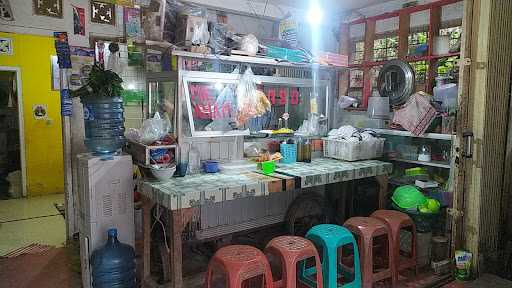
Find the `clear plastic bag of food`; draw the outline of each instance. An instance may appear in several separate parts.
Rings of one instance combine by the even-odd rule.
[[[143,144],[149,145],[156,141],[161,139],[167,135],[169,127],[166,121],[160,117],[158,111],[153,118],[144,120],[143,124],[140,130],[140,142],[145,143]]]
[[[257,115],[256,106],[258,98],[257,88],[256,83],[256,79],[249,65],[245,71],[239,82],[239,83],[236,89],[237,107],[237,125],[241,126],[246,123],[248,119],[255,117]]]

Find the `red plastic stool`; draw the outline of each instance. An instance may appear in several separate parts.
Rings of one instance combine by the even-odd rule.
[[[297,274],[297,264],[299,261],[314,257],[316,268],[316,278],[317,288],[322,288],[322,270],[320,258],[316,249],[312,242],[304,238],[296,236],[281,236],[272,239],[267,245],[265,249],[265,253],[274,255],[280,257],[282,265],[282,279],[273,283],[275,287],[296,288]]]
[[[261,275],[264,279],[266,288],[273,288],[273,282],[271,270],[268,260],[260,250],[254,247],[246,245],[231,245],[222,248],[217,251],[209,263],[205,281],[205,287],[209,288],[212,287],[212,281],[213,269],[218,267],[223,269],[226,275],[226,288],[240,288],[245,280]]]
[[[392,286],[396,287],[395,279],[393,276],[393,267],[391,264],[394,260],[394,255],[390,252],[394,250],[394,246],[389,229],[385,223],[375,218],[365,217],[351,217],[344,224],[344,226],[357,236],[358,247],[360,252],[360,263],[362,274],[362,288],[371,288],[374,282],[380,281],[391,277]],[[383,235],[386,235],[388,242],[387,252],[388,256],[388,267],[378,272],[374,273],[373,268],[373,238]]]
[[[398,211],[390,210],[376,210],[370,217],[376,218],[386,223],[391,233],[392,240],[395,248],[393,252],[394,254],[394,259],[393,263],[395,274],[394,272],[395,281],[397,281],[399,276],[400,271],[410,268],[414,268],[416,276],[418,272],[417,265],[416,236],[416,229],[415,224],[407,214]],[[400,233],[401,229],[407,228],[410,227],[412,235],[411,244],[411,256],[402,258],[400,254]]]

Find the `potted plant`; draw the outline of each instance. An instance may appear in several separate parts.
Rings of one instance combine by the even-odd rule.
[[[72,92],[72,97],[80,97],[82,103],[84,107],[85,141],[86,146],[92,153],[103,155],[111,155],[121,148],[125,144],[124,130],[123,101],[121,95],[123,89],[121,85],[123,81],[115,72],[103,69],[101,66],[94,65],[90,73],[86,84],[77,90]]]

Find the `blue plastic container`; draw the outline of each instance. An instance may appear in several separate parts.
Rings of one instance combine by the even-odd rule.
[[[215,173],[219,172],[219,163],[216,161],[208,160],[203,163],[203,168],[206,173]]]
[[[99,155],[110,155],[122,148],[125,143],[124,128],[123,102],[121,97],[115,97],[113,98],[83,98],[82,102],[84,106],[85,144],[89,151]]]
[[[280,154],[281,152],[283,158],[279,161],[284,164],[288,164],[295,163],[297,159],[297,144],[280,144]]]
[[[136,272],[135,251],[131,246],[119,242],[117,238],[117,229],[108,229],[108,239],[106,244],[102,247],[94,251],[91,257],[92,277],[92,286],[95,288],[129,288],[136,287]]]

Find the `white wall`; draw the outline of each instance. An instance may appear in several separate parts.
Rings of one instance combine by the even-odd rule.
[[[50,17],[33,15],[32,0],[10,0],[11,6],[15,21],[2,22],[0,26],[0,31],[24,34],[47,35],[52,36],[54,31],[64,31],[68,32],[70,44],[74,46],[78,46],[89,47],[89,35],[112,37],[121,37],[124,35],[123,22],[123,8],[118,6],[116,12],[116,25],[99,24],[90,22],[90,0],[63,0],[63,19]],[[86,29],[86,36],[77,35],[73,35],[73,13],[71,5],[85,9]]]

